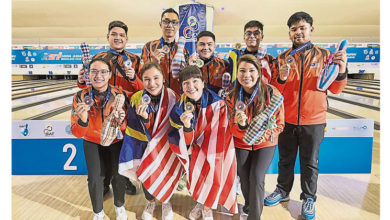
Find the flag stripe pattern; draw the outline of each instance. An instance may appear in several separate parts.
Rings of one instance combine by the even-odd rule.
[[[190,161],[183,131],[183,125],[180,119],[180,115],[184,112],[184,104],[187,98],[185,94],[182,94],[181,99],[175,106],[170,115],[172,125],[169,134],[169,143],[173,152],[177,155],[188,177],[188,189],[194,200],[198,202],[214,209],[220,204],[224,206],[232,213],[237,213],[236,192],[236,186],[233,184],[236,177],[236,159],[233,141],[232,137],[228,128],[227,109],[224,101],[211,90],[205,89],[201,98],[201,106],[198,119],[194,121],[194,127],[198,136],[194,138],[189,150],[192,152]]]
[[[131,97],[131,103],[128,114],[128,126],[121,151],[119,165],[119,173],[134,180],[140,180],[149,193],[161,202],[165,202],[169,200],[173,194],[178,184],[182,168],[179,160],[170,148],[168,141],[168,132],[170,127],[169,116],[170,111],[174,107],[176,100],[176,96],[171,89],[167,88],[163,90],[158,112],[156,116],[152,134],[149,134],[147,128],[135,111],[141,100],[143,94],[143,90],[136,93]]]

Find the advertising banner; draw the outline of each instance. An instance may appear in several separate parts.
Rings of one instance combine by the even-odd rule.
[[[64,175],[87,174],[83,148],[83,140],[76,138],[70,133],[70,121],[12,121],[12,175]],[[319,173],[371,173],[373,138],[373,119],[328,119],[325,137],[320,147],[319,168]],[[275,152],[273,160],[267,172],[274,174],[278,173],[278,147]],[[295,165],[295,173],[299,173],[299,162],[298,159]]]

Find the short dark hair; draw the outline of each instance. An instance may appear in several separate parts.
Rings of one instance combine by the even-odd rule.
[[[126,37],[127,36],[128,28],[126,24],[124,22],[120,21],[113,21],[109,23],[108,28],[108,34],[114,27],[118,27],[124,29],[126,33]]]
[[[260,22],[256,20],[252,20],[248,22],[247,22],[244,27],[244,33],[246,29],[252,27],[258,27],[262,32],[263,30],[264,25]]]
[[[198,67],[193,65],[189,65],[180,71],[179,75],[179,79],[180,85],[185,81],[191,78],[198,78],[204,81],[203,79],[203,75],[201,71]]]
[[[198,42],[200,38],[203,37],[207,36],[212,38],[215,43],[215,36],[212,32],[208,31],[204,31],[200,32],[197,36],[197,40]]]
[[[148,70],[152,68],[156,68],[162,75],[164,79],[164,75],[162,70],[160,66],[161,65],[155,62],[146,62],[142,67],[140,71],[141,79],[142,81],[143,74]]]
[[[164,14],[169,13],[175,13],[179,19],[179,15],[173,8],[169,8],[165,10],[164,10],[161,15],[161,19],[159,20],[163,20],[162,19],[164,15]]]
[[[308,13],[304,12],[297,12],[290,16],[290,18],[288,20],[287,24],[289,28],[294,24],[302,20],[306,21],[308,23],[312,26],[313,24],[313,19]]]
[[[108,61],[109,60],[99,57],[97,58],[92,59],[88,66],[88,71],[89,71],[91,66],[94,62],[98,62],[99,61],[105,63],[107,65],[110,72],[113,70],[111,70],[111,66]]]

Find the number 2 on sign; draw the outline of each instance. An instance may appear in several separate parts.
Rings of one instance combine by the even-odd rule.
[[[65,163],[63,167],[65,171],[66,170],[77,170],[77,166],[70,166],[71,163],[76,155],[77,150],[75,146],[72,144],[69,143],[63,146],[63,151],[64,153],[68,151],[69,147],[71,150],[71,154],[68,159]]]

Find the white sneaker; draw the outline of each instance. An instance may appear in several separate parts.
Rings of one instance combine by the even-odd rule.
[[[115,205],[116,219],[117,220],[126,220],[128,219],[126,211],[124,207],[125,206],[117,207]]]
[[[145,208],[142,214],[141,219],[144,220],[152,220],[153,218],[153,214],[156,204],[156,202],[154,201],[150,202],[149,201]]]
[[[203,207],[202,212],[203,220],[213,220],[213,212],[211,208],[207,210],[206,211]]]
[[[196,205],[191,211],[189,215],[189,219],[192,220],[196,220],[201,218],[202,216],[203,205],[199,203],[196,204]]]
[[[103,220],[105,215],[104,210],[102,210],[102,211],[98,213],[94,213],[94,215],[92,219],[93,220]]]
[[[163,203],[162,206],[162,220],[169,220],[173,219],[173,214],[172,207],[170,202],[166,202],[168,203]]]

